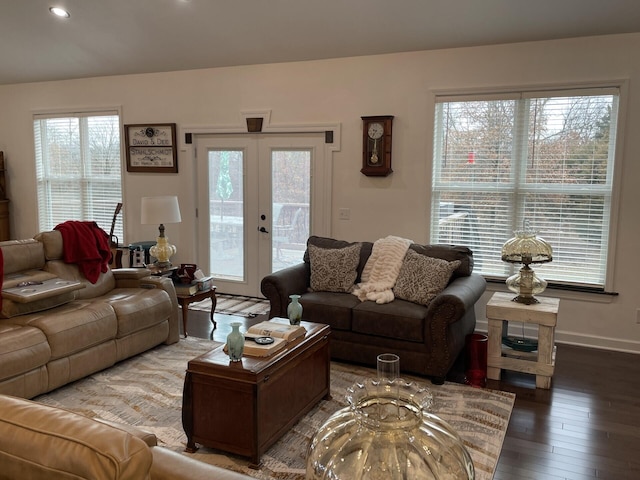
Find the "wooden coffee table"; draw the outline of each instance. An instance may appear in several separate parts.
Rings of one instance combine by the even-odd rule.
[[[209,447],[251,458],[251,467],[258,468],[262,454],[285,433],[320,400],[330,398],[330,359],[329,344],[330,328],[326,325],[302,321],[302,325],[308,330],[306,336],[295,341],[270,357],[259,358],[244,356],[241,362],[231,362],[222,345],[194,359],[189,362],[184,384],[182,418],[184,430],[187,436],[186,452],[196,452],[196,442]]]

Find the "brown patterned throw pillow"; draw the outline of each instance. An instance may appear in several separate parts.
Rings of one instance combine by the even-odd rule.
[[[410,249],[406,254],[393,290],[394,295],[398,298],[412,302],[428,306],[431,301],[447,286],[453,272],[460,266],[461,262],[458,260],[452,262],[420,254]]]
[[[357,274],[356,270],[359,261],[361,244],[358,243],[344,248],[336,249],[325,249],[309,244],[308,248],[310,263],[311,276],[310,281],[310,286],[313,291],[344,292],[348,293],[352,291]]]

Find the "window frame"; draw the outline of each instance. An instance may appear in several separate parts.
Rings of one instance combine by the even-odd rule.
[[[607,81],[554,84],[504,86],[481,88],[430,89],[431,122],[430,151],[429,161],[430,185],[429,198],[431,206],[429,228],[429,239],[434,243],[434,225],[438,220],[439,206],[435,205],[437,191],[434,184],[439,163],[436,159],[436,132],[442,127],[436,121],[437,105],[449,101],[476,101],[520,99],[539,97],[550,97],[568,92],[590,94],[594,92],[604,93],[608,90],[615,91],[618,96],[618,111],[616,123],[616,136],[613,148],[613,157],[608,168],[612,168],[609,220],[607,232],[608,240],[605,257],[604,286],[575,285],[569,282],[561,282],[549,281],[549,287],[574,291],[581,291],[616,295],[614,286],[617,243],[618,220],[621,190],[621,179],[624,162],[623,156],[628,97],[628,79],[613,79]],[[488,282],[502,282],[507,276],[484,275]]]
[[[37,225],[39,230],[47,229],[43,225],[41,200],[41,192],[43,192],[41,172],[44,164],[38,156],[46,154],[42,150],[42,143],[38,145],[39,137],[36,132],[36,121],[60,118],[84,118],[106,116],[117,116],[117,129],[119,137],[118,160],[120,170],[119,181],[121,203],[125,197],[124,180],[124,131],[121,107],[99,107],[101,108],[61,109],[32,112],[32,126],[34,153],[36,200]],[[92,180],[94,176],[86,175],[88,163],[85,159],[88,147],[85,141],[86,127],[86,122],[79,121],[79,128],[83,137],[80,141],[80,149],[83,159],[81,164],[82,172],[77,183],[81,185]],[[115,224],[114,235],[118,237],[118,242],[122,245],[126,233],[124,217],[124,213],[121,213],[121,221]],[[101,226],[108,234],[114,217],[102,208],[103,213]],[[51,201],[51,190],[44,188],[44,197],[47,202]],[[97,220],[94,218],[67,218],[71,220],[79,220],[88,221]],[[113,213],[117,205],[113,204]],[[55,219],[49,219],[55,224]],[[43,181],[49,181],[49,177]]]

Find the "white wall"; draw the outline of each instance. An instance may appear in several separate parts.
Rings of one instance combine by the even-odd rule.
[[[293,63],[100,78],[19,85],[0,86],[0,150],[4,150],[9,172],[8,183],[14,238],[27,238],[37,233],[32,127],[32,113],[42,110],[121,106],[124,123],[177,122],[179,129],[185,126],[242,126],[241,112],[249,110],[271,110],[271,125],[287,125],[337,123],[341,125],[341,149],[333,155],[332,236],[349,240],[373,240],[391,233],[426,243],[430,205],[430,184],[434,90],[578,83],[629,79],[622,163],[622,190],[616,246],[614,289],[620,294],[615,297],[547,292],[562,298],[558,328],[558,340],[640,352],[640,325],[636,325],[636,311],[640,308],[638,243],[640,191],[636,184],[640,176],[640,62],[636,61],[640,45],[640,33],[553,41]],[[175,193],[179,195],[184,220],[179,228],[168,226],[167,233],[180,250],[173,260],[186,262],[194,258],[194,172],[191,148],[180,141],[179,174],[124,174],[126,242],[153,239],[157,233],[155,227],[139,225],[140,196]],[[366,177],[359,173],[361,165],[361,115],[394,115],[393,174],[385,178]],[[479,329],[484,328],[484,306],[490,295],[488,291],[478,309]],[[350,208],[352,217],[347,221],[338,219],[337,208]]]

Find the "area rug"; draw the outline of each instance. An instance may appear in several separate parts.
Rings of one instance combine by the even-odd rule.
[[[215,313],[246,317],[254,317],[259,315],[268,313],[270,308],[269,300],[252,297],[221,294],[216,294],[217,303]],[[205,301],[189,304],[188,308],[194,310],[210,312],[211,308],[211,299],[206,299]]]
[[[213,348],[218,343],[196,338],[187,338],[174,345],[162,345],[108,369],[36,398],[39,402],[68,409],[89,416],[132,425],[154,433],[161,445],[204,462],[243,473],[262,480],[304,480],[306,451],[313,434],[330,415],[344,406],[346,389],[359,379],[376,375],[374,370],[335,362],[331,363],[331,401],[323,400],[262,456],[262,467],[258,470],[250,469],[246,459],[203,447],[193,454],[184,453],[186,441],[181,422],[181,406],[184,375],[189,360]],[[510,393],[476,388],[450,383],[438,386],[427,383],[434,396],[433,412],[451,424],[460,435],[469,451],[474,462],[477,480],[490,480],[495,470],[513,406],[515,396]]]

